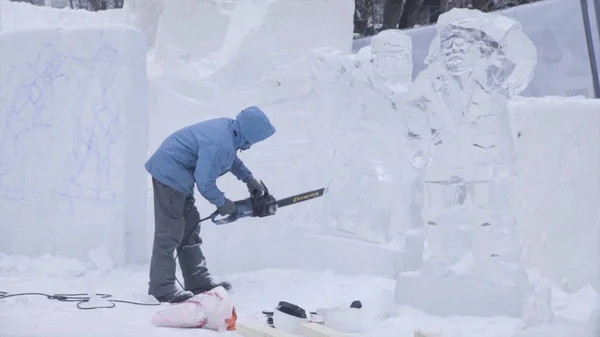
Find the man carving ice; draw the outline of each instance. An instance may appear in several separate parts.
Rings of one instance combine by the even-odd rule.
[[[162,302],[182,302],[199,293],[221,286],[228,290],[232,287],[228,282],[216,283],[211,279],[201,247],[200,228],[199,224],[200,216],[195,204],[193,189],[195,183],[201,195],[217,208],[218,213],[223,216],[234,214],[236,210],[235,204],[220,191],[216,184],[217,178],[229,171],[246,184],[251,195],[265,193],[262,185],[253,176],[251,172],[237,156],[236,151],[249,149],[252,145],[264,140],[274,134],[276,130],[262,110],[254,105],[241,111],[235,119],[227,118],[218,118],[191,125],[176,131],[166,138],[157,150],[146,163],[145,167],[152,177],[154,194],[155,232],[149,277],[150,277],[148,293]],[[176,262],[173,254],[176,249],[184,281],[185,291],[175,285]]]

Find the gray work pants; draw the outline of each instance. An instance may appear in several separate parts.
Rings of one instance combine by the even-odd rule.
[[[183,277],[185,289],[192,290],[206,284],[208,275],[205,258],[200,247],[202,243],[200,236],[200,216],[195,204],[194,194],[188,196],[154,179],[153,180],[155,224],[155,231],[149,276],[150,280],[148,293],[156,297],[164,295],[177,289],[175,276],[176,266],[174,251],[177,250],[179,263]]]

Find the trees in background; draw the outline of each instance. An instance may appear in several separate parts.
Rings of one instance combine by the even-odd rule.
[[[122,8],[124,0],[10,0],[16,2],[25,2],[30,3],[34,5],[44,6],[48,1],[51,6],[57,8],[61,8],[68,7],[74,9],[83,9],[93,11],[105,10],[107,9]]]
[[[371,36],[382,30],[388,29],[407,28],[435,23],[440,14],[455,7],[466,7],[473,8],[488,12],[528,3],[544,0],[355,0],[354,29],[355,37]],[[26,2],[36,5],[44,5],[49,1],[53,7],[63,8],[68,7],[75,9],[83,9],[94,11],[118,8],[122,8],[125,0],[10,0],[18,2]],[[302,1],[300,0],[286,0],[290,1]]]
[[[356,37],[369,36],[373,35],[382,30],[389,29],[400,29],[432,24],[436,22],[440,14],[456,7],[462,8],[466,7],[478,9],[485,12],[489,12],[532,2],[541,1],[543,0],[355,0],[354,32]]]

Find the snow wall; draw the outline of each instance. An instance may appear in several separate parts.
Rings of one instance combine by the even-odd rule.
[[[148,254],[145,250],[147,179],[143,165],[147,156],[148,116],[145,39],[142,31],[126,26],[101,26],[82,28],[43,28],[0,32],[0,252],[37,256],[47,253],[86,260],[90,250],[106,250],[118,264],[146,261]]]
[[[517,213],[524,251],[523,259],[528,267],[539,269],[543,276],[547,277],[567,291],[575,290],[589,283],[598,291],[600,290],[600,99],[586,100],[578,98],[566,99],[549,97],[537,99],[525,99],[511,103],[511,111],[514,119],[515,133],[520,133],[516,141],[520,171],[513,196],[514,206]]]

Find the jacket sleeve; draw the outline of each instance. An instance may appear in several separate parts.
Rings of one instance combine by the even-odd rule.
[[[231,168],[231,173],[236,176],[238,180],[244,181],[253,174],[250,171],[239,158],[235,153],[233,162]]]
[[[199,192],[204,198],[217,207],[223,206],[225,199],[224,194],[217,188],[216,181],[220,174],[220,162],[221,158],[217,147],[209,147],[207,148],[202,148],[199,152],[194,175],[196,184]]]

